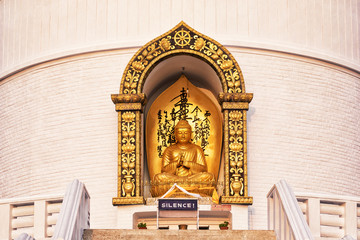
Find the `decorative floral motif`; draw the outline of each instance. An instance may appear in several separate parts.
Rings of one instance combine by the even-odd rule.
[[[239,111],[231,111],[229,114],[230,120],[233,121],[239,121],[242,117],[242,113]]]
[[[133,122],[133,121],[135,118],[135,114],[132,112],[126,112],[122,114],[122,120],[123,118],[124,122],[129,123]]]
[[[242,150],[243,146],[241,143],[231,143],[229,146],[232,151],[238,153],[236,152],[240,152]]]
[[[140,75],[141,74],[137,73],[137,70],[133,68],[132,70],[128,70],[128,72],[126,75],[124,85],[125,89],[124,93],[127,94],[135,94],[136,92],[137,82],[139,81],[139,77]],[[139,64],[134,65],[137,66],[137,65]]]
[[[135,149],[135,145],[131,144],[128,143],[128,144],[122,146],[122,151],[126,153],[130,153],[134,151]]]
[[[206,41],[202,38],[197,38],[194,44],[194,49],[198,51],[204,50],[202,49],[205,47]]]
[[[159,44],[161,49],[164,51],[166,51],[170,50],[171,46],[171,44],[169,40],[165,38],[163,38],[160,42]]]
[[[125,138],[131,137],[129,138],[131,138],[135,136],[135,131],[131,131],[129,132],[122,132],[122,136]]]
[[[142,71],[145,69],[145,66],[143,65],[144,64],[138,61],[134,61],[132,64],[132,69],[135,71],[141,72]]]
[[[220,68],[225,71],[230,71],[233,67],[233,62],[230,60],[226,60],[228,61],[224,61],[220,64]]]

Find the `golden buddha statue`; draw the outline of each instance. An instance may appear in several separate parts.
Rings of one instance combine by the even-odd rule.
[[[212,191],[215,180],[214,175],[208,172],[204,153],[201,147],[195,144],[191,143],[191,134],[192,132],[190,124],[185,120],[180,120],[175,127],[175,135],[176,143],[166,148],[163,154],[162,161],[161,173],[156,174],[153,179],[153,191],[158,196],[165,193],[171,186],[171,184],[176,183],[186,188],[191,191],[195,191],[204,195],[210,195]]]

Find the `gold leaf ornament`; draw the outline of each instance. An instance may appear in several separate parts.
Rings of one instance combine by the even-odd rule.
[[[200,50],[204,49],[206,43],[204,39],[202,38],[197,38],[194,44],[194,45],[195,50],[202,51]]]
[[[239,111],[233,111],[229,113],[229,116],[232,121],[237,121],[241,120],[242,116],[242,113]]]
[[[133,66],[131,67],[135,70],[133,71],[137,71],[139,72],[144,70],[145,68],[145,67],[142,63],[138,61],[134,61],[131,66]]]
[[[241,143],[231,143],[229,146],[232,151],[235,152],[240,152],[242,150],[243,146]]]
[[[122,151],[126,153],[130,153],[134,151],[135,149],[135,145],[131,144],[128,143],[128,144],[122,146]]]
[[[135,89],[137,87],[137,83],[135,82],[133,82],[130,86],[131,89]]]
[[[135,118],[135,114],[131,112],[126,112],[122,115],[122,118],[125,122],[129,122],[128,123],[133,121]]]
[[[122,164],[122,168],[127,169],[129,166],[130,165],[126,162],[123,162]]]
[[[221,69],[225,71],[228,71],[232,69],[233,67],[233,62],[230,60],[225,60],[227,61],[223,61],[223,62],[220,66]]]
[[[132,161],[129,165],[129,168],[132,169],[135,167],[135,163],[133,162]]]
[[[124,132],[123,130],[122,135],[124,138],[128,138],[129,136],[129,132],[125,131]]]
[[[168,39],[164,38],[159,42],[159,44],[160,48],[164,51],[170,50],[171,46],[170,41]]]

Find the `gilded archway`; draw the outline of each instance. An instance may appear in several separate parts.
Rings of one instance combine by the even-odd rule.
[[[142,92],[142,88],[147,76],[155,65],[170,56],[181,54],[188,54],[200,58],[212,66],[218,75],[223,88],[223,92],[230,93],[245,93],[245,87],[243,77],[239,66],[236,61],[228,50],[216,41],[196,31],[183,22],[180,22],[178,25],[166,33],[158,37],[146,44],[132,57],[123,74],[120,89],[120,94],[138,94]]]
[[[111,96],[118,114],[118,196],[113,199],[113,205],[130,204],[143,204],[142,163],[141,149],[143,138],[141,134],[142,111],[146,101],[146,97],[142,90],[145,81],[152,69],[159,63],[172,56],[184,54],[199,58],[210,65],[215,71],[221,83],[223,92],[218,93],[218,99],[221,106],[224,122],[223,132],[224,136],[224,163],[225,187],[221,197],[221,202],[229,204],[252,204],[252,197],[248,197],[247,184],[246,119],[246,112],[252,97],[252,93],[245,93],[244,81],[239,65],[227,49],[214,40],[196,31],[181,21],[176,27],[146,44],[136,52],[128,64],[123,74],[119,93]]]

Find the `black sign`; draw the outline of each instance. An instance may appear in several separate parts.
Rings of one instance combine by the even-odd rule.
[[[159,199],[159,210],[179,210],[196,211],[198,207],[197,204],[197,199]]]

